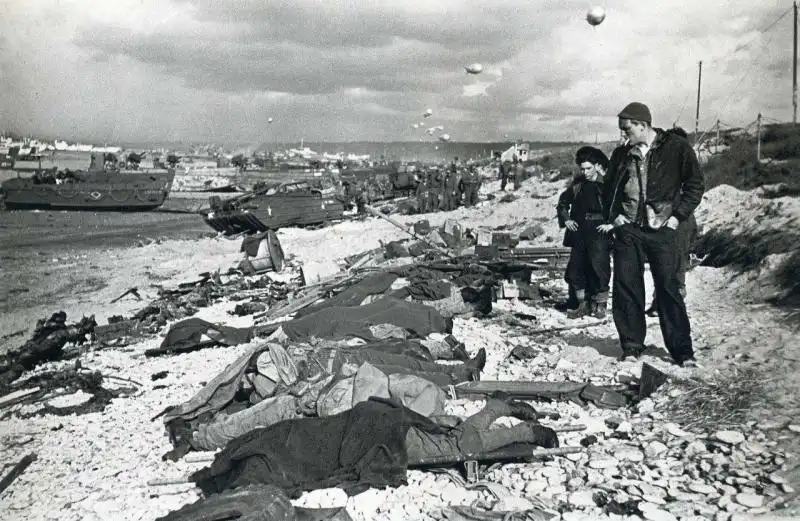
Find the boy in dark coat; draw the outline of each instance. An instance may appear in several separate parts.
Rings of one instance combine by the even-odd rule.
[[[566,309],[568,317],[573,318],[589,315],[599,318],[605,318],[608,298],[611,272],[610,261],[610,241],[608,236],[596,228],[603,223],[604,217],[602,201],[604,177],[610,161],[601,150],[593,147],[583,147],[576,152],[576,163],[580,169],[581,173],[560,196],[557,206],[559,226],[566,229],[563,245],[572,249],[566,270],[565,277],[575,301]]]

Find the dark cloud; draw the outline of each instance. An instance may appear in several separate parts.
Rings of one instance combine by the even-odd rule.
[[[433,107],[435,124],[442,124],[455,139],[495,139],[505,133],[542,139],[558,139],[595,130],[616,137],[614,115],[630,98],[645,101],[665,120],[692,113],[697,60],[704,60],[704,114],[733,110],[727,121],[746,116],[761,104],[776,112],[789,106],[782,98],[789,72],[791,24],[786,21],[734,53],[787,8],[776,0],[711,2],[683,5],[622,0],[608,7],[608,19],[598,28],[589,28],[583,18],[586,3],[578,0],[506,0],[499,2],[464,0],[376,2],[252,0],[156,2],[152,0],[128,0],[91,6],[54,0],[31,0],[0,24],[0,73],[3,77],[2,118],[31,129],[45,128],[68,137],[79,129],[108,140],[130,136],[259,141],[270,134],[319,140],[356,139],[417,139],[424,134],[411,128],[426,107]],[[486,71],[477,77],[465,74],[462,66],[475,61],[483,63]]]

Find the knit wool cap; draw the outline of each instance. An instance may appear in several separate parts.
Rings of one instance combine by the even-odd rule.
[[[645,104],[637,102],[632,102],[625,107],[618,115],[619,118],[624,119],[646,122],[650,124],[652,123],[652,118],[650,110]]]

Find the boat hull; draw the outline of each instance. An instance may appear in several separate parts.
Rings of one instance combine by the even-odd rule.
[[[7,209],[33,209],[87,211],[146,211],[155,209],[162,205],[169,193],[173,176],[165,174],[142,176],[142,179],[135,179],[136,174],[123,175],[131,179],[110,178],[106,181],[92,181],[57,184],[35,184],[32,179],[12,179],[2,183],[3,203]]]

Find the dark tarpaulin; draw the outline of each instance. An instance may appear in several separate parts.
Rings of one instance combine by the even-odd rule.
[[[372,487],[399,486],[405,484],[408,459],[405,442],[408,429],[412,426],[428,432],[443,432],[441,428],[428,419],[394,402],[373,397],[340,414],[322,418],[304,418],[284,421],[268,427],[252,431],[231,441],[216,457],[210,468],[196,472],[191,478],[206,495],[244,486],[260,484],[278,486],[291,497],[297,497],[304,491],[334,487],[340,487],[351,496]]]
[[[349,337],[357,337],[370,341],[375,339],[369,328],[374,325],[385,324],[392,324],[412,332],[421,338],[425,338],[432,332],[446,333],[449,328],[447,322],[436,309],[422,304],[386,297],[362,306],[324,308],[314,313],[282,323],[281,327],[289,339],[297,341],[314,337],[326,339],[341,339]]]
[[[416,281],[391,293],[390,296],[394,298],[403,299],[410,297],[415,300],[420,301],[431,301],[440,300],[451,296],[453,285],[447,281],[439,280],[429,280],[431,281],[420,282]]]
[[[161,345],[161,349],[172,349],[189,346],[199,343],[204,333],[219,343],[230,346],[249,342],[252,338],[253,333],[252,328],[236,328],[228,326],[217,325],[195,317],[186,319],[171,326]]]

